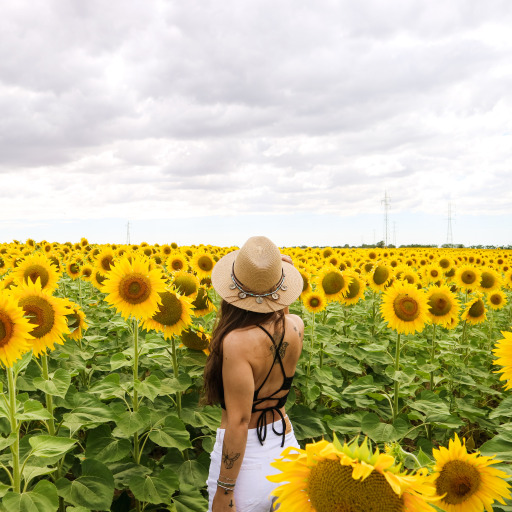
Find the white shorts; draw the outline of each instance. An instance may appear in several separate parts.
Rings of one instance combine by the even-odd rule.
[[[299,447],[292,428],[291,432],[285,435],[284,447],[281,447],[282,437],[274,434],[272,426],[278,431],[283,427],[280,419],[273,424],[268,424],[268,434],[262,447],[257,437],[256,428],[248,430],[246,449],[234,492],[235,503],[237,512],[269,512],[273,510],[273,502],[277,498],[270,496],[271,491],[279,485],[266,479],[266,476],[279,473],[278,469],[271,467],[270,463],[279,458],[283,450],[288,447]],[[225,429],[218,429],[214,448],[211,454],[211,463],[207,482],[209,498],[209,506],[208,511],[212,512],[212,503],[217,490],[217,481],[220,472],[222,455],[222,449]]]

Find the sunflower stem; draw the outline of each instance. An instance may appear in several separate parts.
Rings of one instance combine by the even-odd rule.
[[[11,433],[16,433],[16,440],[10,447],[13,461],[12,462],[12,475],[13,491],[20,494],[21,482],[20,462],[19,445],[19,426],[18,421],[16,418],[16,388],[15,377],[13,369],[11,367],[7,369],[8,377],[9,407],[9,417],[11,429]]]
[[[320,343],[320,348],[319,363],[319,367],[322,368],[323,366],[323,352],[324,346],[323,339]],[[327,304],[323,314],[322,321],[322,325],[325,325],[327,313]]]
[[[138,323],[137,319],[133,319],[133,327],[132,331],[133,335],[134,355],[133,362],[133,384],[132,407],[133,412],[135,413],[138,411],[139,405],[137,388],[138,380],[138,367],[139,361],[138,338]],[[139,464],[140,460],[139,445],[139,441],[138,432],[134,432],[134,459],[136,464]]]
[[[435,361],[436,345],[436,324],[433,324],[433,329],[431,345],[431,357],[430,361],[431,365],[433,365]],[[434,370],[430,370],[430,390],[434,392]]]
[[[175,379],[177,380],[179,375],[179,370],[177,358],[177,352],[175,336],[173,335],[171,338],[171,345],[172,353],[171,351],[172,359],[173,371]],[[176,391],[176,403],[178,418],[181,418],[181,391]]]
[[[48,421],[48,432],[51,436],[55,435],[54,408],[53,410],[53,397],[49,393],[45,393],[46,406],[49,413],[51,417]],[[46,353],[43,353],[41,357],[42,367],[42,376],[45,381],[49,381],[48,362],[48,357]]]
[[[78,294],[79,304],[82,309],[82,302],[81,285],[81,280],[82,279],[78,278]]]
[[[393,407],[393,422],[397,418],[398,414],[399,383],[397,379],[395,374],[394,386]],[[395,350],[395,373],[399,371],[400,357],[400,345],[401,337],[400,333],[397,333],[397,338]]]
[[[374,337],[375,333],[375,325],[376,307],[375,309],[376,303],[376,292],[372,290],[372,337]]]
[[[311,335],[310,339],[309,356],[307,370],[307,379],[309,382],[309,380],[311,373],[311,367],[313,348],[314,338],[315,318],[315,314],[313,311],[313,317],[311,327]]]

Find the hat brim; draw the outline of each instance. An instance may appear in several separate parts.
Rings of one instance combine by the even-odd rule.
[[[211,278],[212,284],[217,293],[227,302],[241,309],[250,311],[263,313],[274,312],[281,310],[293,303],[299,297],[303,289],[304,283],[301,273],[291,264],[282,260],[282,268],[285,276],[283,284],[286,286],[286,290],[281,289],[277,292],[280,298],[274,300],[269,296],[263,298],[263,302],[258,303],[255,297],[249,296],[242,299],[239,296],[239,290],[229,288],[233,283],[231,276],[233,265],[239,250],[235,250],[222,257],[213,268]]]

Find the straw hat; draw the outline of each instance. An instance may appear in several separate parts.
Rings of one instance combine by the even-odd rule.
[[[213,286],[219,295],[227,302],[245,310],[264,313],[282,310],[296,300],[303,290],[303,279],[300,273],[293,265],[282,260],[279,248],[270,240],[263,236],[250,237],[240,250],[233,251],[220,259],[213,268],[211,279]]]

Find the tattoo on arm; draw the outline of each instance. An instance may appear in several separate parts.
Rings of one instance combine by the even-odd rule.
[[[232,453],[230,454],[226,446],[224,444],[223,455],[223,463],[226,469],[231,469],[233,466],[236,460],[240,457],[240,453]]]
[[[230,500],[230,502],[229,507],[232,508],[234,507],[233,500]]]

